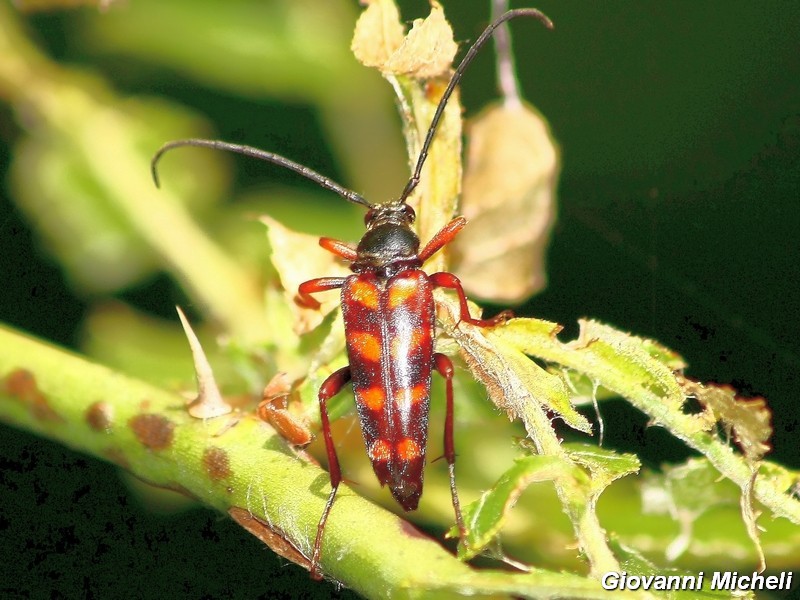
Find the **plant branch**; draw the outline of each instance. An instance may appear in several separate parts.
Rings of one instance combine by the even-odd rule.
[[[222,512],[247,511],[307,557],[328,490],[328,474],[300,458],[271,428],[251,415],[240,414],[234,424],[229,416],[199,421],[189,416],[182,398],[6,328],[0,327],[0,420],[119,465],[154,485],[179,490]],[[322,559],[325,572],[367,597],[450,597],[455,593],[550,596],[554,590],[573,598],[602,598],[605,593],[597,582],[574,575],[541,571],[529,575],[473,570],[398,517],[364,499],[342,486],[326,533]]]
[[[81,175],[100,189],[108,207],[133,228],[137,235],[162,258],[164,266],[183,284],[187,291],[226,332],[245,344],[263,341],[268,330],[262,301],[255,280],[205,234],[192,219],[179,199],[167,189],[158,191],[149,177],[149,158],[158,146],[146,147],[150,126],[139,121],[128,106],[101,82],[62,68],[48,59],[24,36],[11,9],[0,3],[0,96],[8,100],[15,108],[31,117],[26,122],[42,141],[81,163]]]

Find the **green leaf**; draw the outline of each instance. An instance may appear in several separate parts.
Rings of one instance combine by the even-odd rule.
[[[564,444],[563,446],[570,458],[578,464],[588,469],[591,473],[592,493],[595,499],[601,494],[603,490],[616,480],[639,471],[641,464],[639,460],[635,455],[625,453],[621,454],[614,451],[586,444]]]
[[[800,502],[788,493],[781,480],[756,475],[758,468],[752,461],[731,451],[726,440],[722,440],[711,427],[713,420],[706,414],[684,414],[683,407],[686,399],[685,380],[672,371],[678,357],[657,343],[622,332],[594,321],[582,320],[578,339],[563,344],[556,337],[559,328],[553,327],[548,332],[539,321],[528,319],[513,319],[504,326],[493,329],[486,335],[489,341],[503,340],[520,348],[527,354],[586,375],[598,384],[618,394],[649,416],[653,424],[663,426],[694,449],[705,455],[718,471],[736,483],[742,491],[744,501],[742,513],[751,531],[755,533],[753,513],[749,505],[751,494],[776,515],[788,518],[796,524],[800,524]],[[756,441],[763,435],[762,431],[751,436]],[[763,424],[763,415],[755,419]]]
[[[506,521],[508,513],[515,504],[521,494],[531,483],[561,479],[569,477],[587,483],[585,474],[571,463],[559,457],[534,455],[516,459],[514,466],[505,472],[492,488],[484,492],[480,499],[466,507],[463,514],[467,537],[459,542],[458,557],[467,560],[477,555],[496,539]],[[449,535],[458,535],[458,528],[452,528]]]

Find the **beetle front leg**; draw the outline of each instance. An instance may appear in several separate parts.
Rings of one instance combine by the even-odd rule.
[[[323,534],[326,522],[332,507],[342,477],[339,463],[331,433],[329,419],[326,405],[328,400],[337,394],[351,380],[351,372],[350,367],[346,366],[332,373],[322,384],[319,391],[319,400],[322,430],[328,459],[331,490],[318,525],[312,555],[310,572],[312,578],[318,580],[322,578],[319,566],[319,561]],[[321,280],[313,280],[309,283]]]
[[[450,243],[460,231],[468,223],[464,217],[460,216],[455,218],[438,232],[434,236],[418,254],[419,259],[424,263],[434,254],[446,245]]]
[[[479,319],[471,317],[468,306],[466,297],[460,281],[456,276],[448,272],[438,272],[429,276],[429,280],[437,287],[452,289],[458,294],[460,310],[459,320],[481,327],[492,327],[504,322],[513,316],[513,312],[509,310],[503,311],[491,319]]]
[[[444,378],[446,385],[446,412],[444,432],[444,454],[448,464],[452,500],[458,529],[462,542],[466,545],[466,530],[463,519],[455,481],[455,461],[456,457],[454,445],[454,413],[453,382],[454,368],[452,363],[446,355],[436,352],[433,357],[436,370]]]
[[[319,245],[333,254],[351,262],[357,260],[358,256],[357,250],[348,244],[332,238],[324,237],[319,238]]]
[[[309,280],[300,284],[298,288],[298,293],[295,302],[301,306],[312,309],[319,309],[321,303],[309,294],[341,288],[344,284],[347,278],[339,277],[327,277]]]

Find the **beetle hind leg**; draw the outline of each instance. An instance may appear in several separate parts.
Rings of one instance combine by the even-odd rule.
[[[466,529],[463,519],[455,479],[455,462],[456,458],[453,433],[454,429],[454,413],[453,382],[454,368],[452,363],[446,355],[436,352],[433,357],[436,370],[444,378],[446,385],[446,412],[444,432],[444,454],[448,464],[452,502],[455,514],[456,522],[462,543],[466,545]]]
[[[342,479],[340,467],[332,437],[327,409],[327,401],[338,393],[351,380],[351,372],[350,367],[346,366],[332,373],[322,384],[319,391],[319,399],[322,430],[328,459],[331,489],[318,525],[312,554],[310,571],[312,579],[322,579],[319,563],[324,528],[334,502],[338,487]]]

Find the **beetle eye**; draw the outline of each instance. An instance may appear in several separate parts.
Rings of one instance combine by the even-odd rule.
[[[414,223],[416,218],[416,215],[414,210],[411,206],[407,205],[404,205],[404,214],[407,219],[409,223]]]
[[[364,220],[365,225],[368,226],[373,219],[375,215],[375,208],[370,208],[365,215]]]

